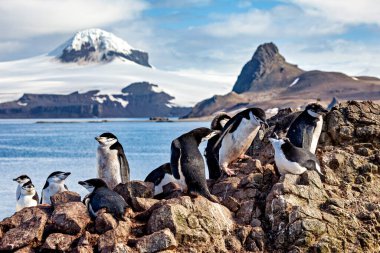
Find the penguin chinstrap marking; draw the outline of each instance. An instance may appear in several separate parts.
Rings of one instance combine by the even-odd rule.
[[[318,160],[315,155],[308,150],[294,146],[288,139],[279,139],[269,138],[275,152],[275,162],[279,172],[282,175],[289,173],[290,174],[297,174],[295,175],[303,174],[307,170],[313,170],[317,171],[319,175],[323,178],[324,176],[321,171],[320,165]]]
[[[97,169],[98,177],[106,182],[108,186],[112,189],[116,186],[121,183],[127,183],[130,179],[130,170],[128,162],[122,146],[118,140],[116,136],[111,133],[104,133],[99,136],[95,138],[99,144],[97,151]]]
[[[29,176],[25,175],[22,175],[18,177],[12,180],[18,183],[18,185],[16,191],[16,202],[19,198],[21,193],[21,188],[25,183],[30,182],[31,182],[31,178],[30,180]]]
[[[294,146],[306,149],[315,154],[320,135],[322,130],[323,120],[323,115],[328,112],[327,110],[317,103],[313,103],[306,106],[305,110],[293,121],[289,128],[286,136]]]
[[[40,203],[43,204],[51,204],[51,202],[50,197],[57,193],[67,191],[68,189],[69,188],[65,185],[65,181],[67,177],[72,173],[68,172],[65,172],[58,171],[51,173],[48,177],[42,191]]]
[[[124,198],[117,193],[112,190],[107,186],[106,182],[101,179],[91,179],[84,181],[79,181],[78,183],[87,189],[91,193],[85,197],[83,201],[85,205],[86,205],[90,215],[93,219],[97,217],[97,213],[100,209],[105,208],[108,213],[112,214],[115,219],[120,220],[125,220],[124,216],[126,209],[128,206]]]
[[[144,181],[153,183],[155,185],[155,189],[154,191],[155,197],[160,198],[165,196],[161,195],[163,194],[163,186],[171,182],[176,183],[178,184],[178,180],[173,177],[172,173],[170,163],[166,163],[151,171],[147,176]]]
[[[249,108],[237,114],[230,119],[224,127],[221,135],[215,146],[216,149],[220,142],[219,157],[219,166],[226,174],[230,176],[236,174],[228,166],[233,162],[239,158],[243,157],[255,138],[262,124],[267,125],[265,112],[260,108]]]
[[[172,141],[171,148],[171,158],[170,163],[172,172],[174,177],[185,191],[185,188],[189,194],[195,196],[201,195],[214,202],[219,202],[215,196],[211,195],[207,185],[205,173],[205,166],[203,158],[198,148],[200,143],[213,137],[216,133],[209,129],[204,127],[201,127],[184,134]]]
[[[24,208],[27,207],[37,206],[39,199],[38,200],[38,195],[36,191],[34,186],[31,181],[27,181],[29,182],[24,183],[21,188],[20,190],[20,194],[16,204],[16,211],[19,211]]]
[[[217,179],[221,177],[222,173],[222,172],[219,165],[219,153],[220,145],[215,146],[216,143],[220,137],[222,132],[218,132],[217,134],[208,140],[207,145],[204,152],[209,173],[209,178],[212,179]],[[224,113],[219,113],[219,114],[215,116],[211,123],[211,130],[215,130],[222,131],[222,130],[225,125],[231,118],[228,114]]]

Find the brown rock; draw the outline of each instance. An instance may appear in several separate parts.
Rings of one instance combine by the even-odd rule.
[[[27,246],[27,247],[22,248],[18,250],[14,251],[14,253],[34,253],[35,251],[31,246]]]
[[[109,230],[116,228],[118,224],[111,214],[105,212],[105,210],[99,210],[95,221],[95,228],[98,233],[102,234]]]
[[[70,191],[65,191],[56,194],[50,197],[52,205],[52,206],[56,206],[64,203],[73,202],[81,202],[81,197],[78,193]]]
[[[154,194],[154,184],[150,182],[138,181],[130,181],[125,184],[121,184],[117,185],[114,189],[114,191],[120,194],[130,206],[131,205],[133,204],[132,199],[137,197],[142,198],[153,198]]]
[[[153,206],[155,204],[159,202],[159,200],[150,198],[145,198],[135,197],[133,198],[132,199],[132,206],[134,210],[139,211],[143,211],[147,210]]]
[[[62,232],[74,235],[79,233],[84,230],[84,229],[91,221],[88,211],[86,207],[83,203],[79,202],[68,202],[70,203],[65,203],[56,207],[52,215],[51,220],[52,228],[56,231]]]
[[[162,230],[146,236],[139,238],[136,246],[140,253],[151,253],[167,249],[172,249],[176,247],[177,246],[177,242],[173,235],[169,228]]]
[[[41,242],[45,226],[47,222],[49,215],[47,211],[43,208],[35,207],[31,207],[29,208],[25,208],[15,214],[11,217],[6,219],[1,223],[1,227],[9,229],[5,233],[0,242],[0,251],[10,251],[21,248],[27,246],[31,246],[33,247],[38,246]]]
[[[128,220],[126,221],[119,221],[118,225],[115,229],[109,230],[100,236],[98,240],[98,248],[99,252],[114,252],[118,246],[117,245],[121,243],[122,244],[126,244],[127,242],[128,237],[130,233],[130,221]]]
[[[78,236],[74,236],[65,234],[57,233],[53,233],[48,236],[43,245],[42,248],[46,250],[65,251],[69,251],[71,247],[72,244],[77,237]]]

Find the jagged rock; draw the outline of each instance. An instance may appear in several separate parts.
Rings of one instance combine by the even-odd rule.
[[[56,206],[64,203],[73,202],[81,202],[81,197],[78,193],[70,191],[65,191],[56,194],[50,197],[51,202],[53,206]]]
[[[233,223],[231,215],[227,208],[218,204],[209,201],[203,197],[198,197],[194,199],[190,199],[189,197],[180,197],[177,203],[168,203],[168,201],[162,206],[154,210],[148,221],[147,227],[148,233],[153,233],[168,228],[172,231],[179,244],[190,245],[203,245],[214,242],[210,250],[225,250],[224,241],[223,236],[233,229]]]
[[[65,203],[61,205],[56,206],[51,218],[52,229],[59,232],[63,232],[69,234],[74,235],[84,230],[85,228],[91,221],[88,211],[86,207],[83,203],[79,202],[68,202],[70,203]]]
[[[125,200],[129,205],[133,206],[133,198],[139,197],[140,198],[153,198],[154,194],[154,184],[150,182],[139,181],[135,180],[137,181],[132,181],[128,182],[125,184],[121,184],[117,185],[114,189],[114,191],[120,194]]]
[[[97,216],[95,222],[95,228],[98,233],[102,234],[109,230],[114,229],[118,226],[117,222],[110,213],[106,213],[105,210],[100,210],[99,212],[98,210]]]
[[[77,236],[67,235],[68,234],[54,233],[49,235],[45,241],[45,242],[42,247],[42,249],[48,250],[63,251],[69,251],[74,240],[77,239]]]
[[[111,230],[109,230],[100,236],[98,240],[98,248],[99,252],[113,252],[117,251],[117,248],[119,248],[118,244],[126,244],[128,237],[130,233],[130,229],[131,225],[129,220],[125,221],[119,221],[119,223],[117,227]]]
[[[26,246],[30,246],[34,247],[38,246],[41,242],[46,223],[49,217],[49,209],[37,207],[31,207],[29,208],[25,208],[20,211],[16,213],[11,217],[4,220],[0,223],[0,225],[4,230],[4,234],[0,242],[0,251],[10,251],[14,250],[19,249]]]
[[[171,248],[172,249],[176,247],[177,246],[177,242],[173,235],[169,228],[162,230],[143,237],[139,239],[136,246],[140,253],[141,252],[151,253]]]
[[[147,210],[153,206],[154,204],[158,203],[159,200],[149,198],[145,198],[135,197],[136,198],[132,198],[132,206],[134,210],[139,211],[143,211]]]
[[[22,248],[18,250],[14,251],[14,253],[33,253],[35,252],[31,246],[27,246],[27,247]]]

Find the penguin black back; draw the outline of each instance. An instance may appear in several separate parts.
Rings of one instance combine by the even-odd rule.
[[[204,155],[205,155],[207,165],[209,173],[209,178],[212,179],[218,179],[222,174],[222,172],[219,165],[219,153],[220,145],[216,145],[217,142],[221,135],[221,132],[218,132],[216,135],[208,140]],[[225,113],[220,113],[212,120],[211,125],[211,129],[213,130],[217,130],[221,131],[226,124],[231,118],[230,116]]]
[[[188,191],[192,195],[202,195],[212,201],[217,202],[219,201],[213,196],[212,196],[208,189],[205,174],[205,165],[201,154],[198,147],[204,137],[211,136],[212,130],[202,127],[203,128],[198,128],[180,136],[172,142],[171,151],[171,166],[173,175],[178,181],[183,174]]]
[[[316,127],[319,120],[318,115],[328,112],[322,106],[316,103],[307,105],[305,109],[291,124],[289,128],[286,136],[294,146],[305,149],[310,150],[312,144],[314,131]],[[314,116],[310,115],[311,112]]]
[[[84,181],[79,181],[78,183],[88,189],[91,193],[87,196],[85,200],[87,203],[90,215],[94,218],[94,214],[90,212],[92,210],[96,215],[96,212],[103,208],[105,208],[107,212],[112,214],[115,219],[120,220],[124,220],[124,215],[125,211],[128,206],[124,198],[117,193],[108,188],[107,184],[103,180],[95,178],[97,179],[91,179]]]

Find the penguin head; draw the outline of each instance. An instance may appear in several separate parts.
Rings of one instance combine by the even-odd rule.
[[[118,142],[118,140],[116,136],[114,134],[107,132],[108,133],[104,133],[97,137],[94,138],[98,141],[98,142],[100,146],[110,146]]]
[[[222,113],[217,114],[213,120],[212,119],[211,125],[211,129],[214,130],[222,130],[224,126],[231,118],[228,114],[222,112]]]
[[[93,192],[96,188],[104,187],[108,188],[107,184],[103,180],[98,178],[93,178],[95,179],[91,179],[83,181],[79,181],[78,184],[79,184],[86,188],[89,192]]]
[[[26,175],[22,175],[12,180],[18,183],[23,185],[24,184],[32,180]]]
[[[189,132],[196,140],[199,145],[202,141],[210,140],[209,139],[211,138],[217,134],[218,134],[218,131],[214,131],[208,128],[204,127],[199,127],[201,128],[197,128]]]
[[[34,195],[35,193],[35,187],[30,181],[22,185],[21,190],[22,194],[25,195]]]
[[[51,183],[61,183],[72,173],[68,172],[57,171],[52,173],[51,173],[47,179],[48,182]]]
[[[313,103],[308,105],[307,105],[305,109],[310,116],[317,118],[322,115],[323,115],[328,112],[328,111],[319,104],[315,103]]]
[[[250,108],[246,110],[249,114],[249,119],[254,123],[257,125],[261,125],[268,126],[268,125],[266,121],[266,115],[264,110],[260,108]]]

